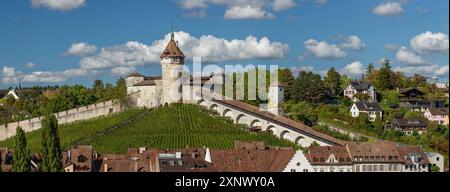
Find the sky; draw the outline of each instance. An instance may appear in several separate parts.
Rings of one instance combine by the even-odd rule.
[[[349,77],[360,78],[370,62],[379,68],[381,59],[389,59],[394,70],[403,72],[407,75],[420,74],[430,78],[434,76],[439,77],[439,81],[447,82],[449,71],[449,7],[449,0],[259,0],[93,0],[3,0],[0,4],[0,88],[23,86],[44,85],[82,84],[90,87],[96,78],[112,83],[132,72],[139,72],[145,75],[159,75],[161,71],[159,57],[169,39],[173,24],[176,39],[187,58],[186,65],[191,66],[193,56],[202,57],[203,64],[215,64],[222,66],[229,64],[254,65],[277,65],[290,68],[296,73],[303,69],[324,75],[331,66]]]

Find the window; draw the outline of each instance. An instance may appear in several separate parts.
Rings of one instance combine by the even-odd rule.
[[[356,165],[356,172],[360,172],[360,166],[358,165]]]
[[[385,170],[384,165],[380,165],[380,171],[384,171]]]
[[[303,172],[308,172],[308,169],[303,169]]]
[[[377,165],[373,165],[373,171],[376,172],[378,171],[378,166]]]
[[[334,167],[330,167],[330,172],[334,172]]]
[[[78,163],[83,163],[87,161],[87,158],[82,155],[80,155],[80,157],[79,155],[77,159]]]
[[[365,172],[367,171],[367,166],[365,165],[362,166],[362,171]]]
[[[296,172],[296,170],[295,169],[291,169],[291,172]]]
[[[436,161],[440,161],[440,158],[438,157],[436,157]]]

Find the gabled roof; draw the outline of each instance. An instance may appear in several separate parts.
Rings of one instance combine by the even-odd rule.
[[[409,119],[395,118],[394,121],[395,122],[402,128],[419,127],[427,128],[427,123],[420,119]]]
[[[430,163],[428,157],[427,159],[427,154],[423,151],[421,146],[405,145],[399,145],[401,146],[397,146],[397,148],[401,155],[403,156],[405,163],[406,164],[408,165],[416,163],[423,164],[428,164]],[[414,163],[413,161],[414,159]]]
[[[378,141],[376,142],[348,142],[347,147],[348,150],[352,158],[359,157],[363,157],[363,161],[367,161],[364,159],[367,157],[384,157],[385,162],[402,162],[403,160],[395,144],[391,142]]]
[[[349,83],[354,89],[359,90],[366,90],[370,88],[370,86],[371,86],[373,85],[369,82],[360,82],[354,81]]]
[[[180,57],[184,58],[185,57],[183,53],[180,48],[179,48],[177,43],[174,39],[174,35],[172,32],[171,37],[171,39],[163,52],[160,57],[160,58],[171,57]]]
[[[144,77],[142,74],[135,72],[130,74],[126,77],[128,78],[129,77]]]
[[[382,109],[380,105],[378,103],[374,102],[365,102],[362,101],[354,103],[360,112],[361,111],[382,111]]]
[[[348,152],[345,146],[320,146],[316,147],[310,147],[308,151],[307,157],[310,163],[314,165],[325,164],[333,164],[344,165],[348,165],[352,164],[352,161]],[[335,155],[334,156],[337,160],[337,162],[331,163],[325,162],[331,155]]]
[[[430,110],[431,115],[435,116],[442,115],[448,115],[449,113],[449,109],[447,108],[428,108],[429,112]]]

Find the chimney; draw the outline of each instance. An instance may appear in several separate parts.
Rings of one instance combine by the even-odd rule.
[[[104,165],[104,172],[108,172],[108,164],[106,162]]]

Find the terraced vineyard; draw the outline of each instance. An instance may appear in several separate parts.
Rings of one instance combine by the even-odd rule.
[[[248,127],[244,125],[236,125],[230,120],[223,117],[213,116],[211,111],[195,105],[175,104],[168,107],[160,108],[145,112],[137,110],[125,112],[118,115],[96,120],[77,123],[60,127],[60,133],[61,139],[64,147],[77,143],[91,145],[100,153],[126,153],[129,147],[144,147],[164,149],[172,149],[190,147],[201,147],[205,146],[215,149],[232,149],[236,140],[245,141],[263,141],[268,146],[290,146],[295,147],[295,144],[286,140],[279,139],[274,136],[266,134],[251,134],[244,130]],[[40,132],[34,132],[26,135],[31,146],[39,146]],[[124,124],[128,119],[134,117],[131,122]],[[0,147],[4,146],[4,142],[0,142]],[[10,145],[13,140],[5,142]]]
[[[120,125],[133,117],[135,117],[144,112],[144,110],[139,110],[135,109],[133,110],[129,110],[121,113],[115,114],[105,117],[96,118],[91,120],[75,122],[73,123],[61,125],[59,127],[59,132],[61,143],[63,148],[66,149],[80,141],[86,138],[92,137],[105,131],[116,126]],[[26,134],[27,141],[27,145],[31,152],[35,152],[39,151],[40,147],[41,131],[37,130]],[[14,140],[11,138],[4,141],[0,141],[0,147],[7,147],[12,148]]]

